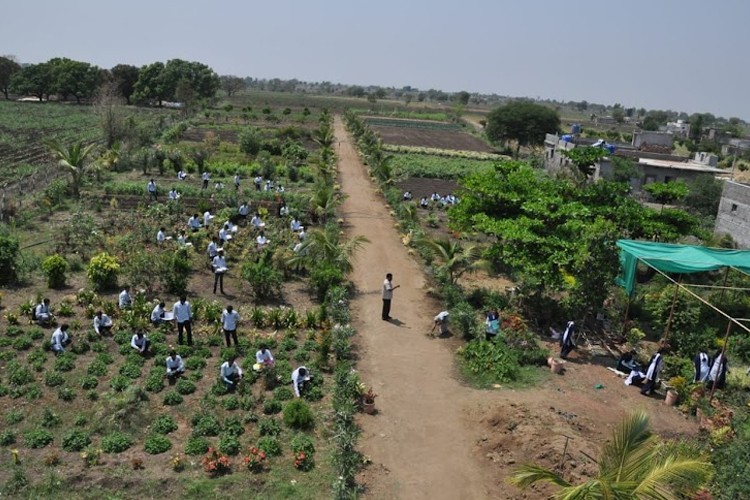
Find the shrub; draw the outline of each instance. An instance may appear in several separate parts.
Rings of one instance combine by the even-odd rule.
[[[7,364],[6,369],[7,379],[11,386],[22,386],[34,381],[34,377],[29,368],[21,365],[17,361],[12,361]]]
[[[82,427],[86,425],[87,423],[87,418],[83,415],[77,415],[74,420],[74,425],[78,427]]]
[[[91,375],[86,375],[81,379],[80,386],[82,389],[87,390],[95,389],[98,384],[97,378]]]
[[[62,387],[64,388],[59,389],[58,393],[58,397],[60,400],[67,401],[71,401],[75,399],[76,398],[76,394],[74,390],[70,388]]]
[[[285,425],[294,429],[308,429],[314,426],[314,416],[308,405],[302,400],[297,399],[286,404],[283,411],[283,417]]]
[[[164,405],[173,406],[180,405],[183,401],[183,397],[178,393],[173,391],[169,391],[164,397],[163,401]]]
[[[491,342],[483,340],[475,340],[470,342],[459,351],[465,368],[472,374],[490,383],[505,383],[516,380],[520,371],[520,367],[516,354],[502,342]]]
[[[258,448],[265,452],[269,456],[277,456],[281,455],[282,451],[281,446],[279,441],[276,437],[272,436],[264,436],[259,439],[258,444]]]
[[[124,452],[132,446],[133,442],[131,437],[119,431],[115,431],[103,437],[101,443],[101,447],[104,452],[114,454]]]
[[[32,400],[40,399],[42,396],[42,390],[40,384],[31,384],[26,387],[25,394],[26,399],[31,401]]]
[[[163,274],[165,284],[168,292],[177,295],[185,294],[191,269],[190,263],[186,249],[179,249],[167,257],[166,267],[167,269]]]
[[[259,423],[258,427],[260,435],[263,436],[267,435],[274,436],[278,436],[281,432],[281,428],[278,421],[273,418],[263,418]]]
[[[309,456],[311,456],[316,452],[312,438],[310,436],[303,434],[296,434],[291,441],[291,449],[294,453],[298,453],[303,452]]]
[[[10,410],[5,416],[5,420],[8,425],[13,425],[20,422],[24,420],[25,416],[24,412],[17,410]]]
[[[58,371],[65,372],[72,371],[75,367],[75,356],[71,353],[63,353],[55,358],[55,365],[54,369]]]
[[[216,436],[220,434],[222,429],[219,421],[213,414],[200,414],[193,420],[193,430],[192,435],[196,437],[203,436]]]
[[[324,394],[322,388],[318,386],[314,386],[304,391],[303,398],[308,401],[318,401],[324,397]]]
[[[13,348],[20,351],[24,351],[30,349],[33,345],[33,341],[29,335],[23,335],[18,337],[14,340],[12,344]]]
[[[239,436],[245,433],[245,429],[242,420],[239,416],[230,416],[225,420],[224,425],[224,434],[236,436]]]
[[[110,387],[116,392],[122,392],[126,389],[131,385],[131,381],[126,377],[119,375],[112,377],[110,383]]]
[[[87,373],[92,376],[103,376],[107,374],[108,368],[108,364],[103,361],[99,359],[95,359],[89,366],[87,370]]]
[[[147,437],[144,444],[144,449],[147,453],[152,454],[158,454],[163,453],[167,451],[172,448],[172,444],[170,440],[166,437],[160,434],[152,434]]]
[[[240,151],[241,151],[248,155],[255,156],[260,152],[262,142],[262,138],[256,128],[247,128],[240,133],[238,137]]]
[[[117,281],[120,269],[120,265],[115,257],[103,252],[91,258],[87,271],[87,276],[94,286],[95,290],[106,290],[115,288],[117,285]]]
[[[174,431],[178,429],[178,427],[171,416],[167,415],[161,415],[155,419],[151,425],[151,430],[158,434],[167,434]]]
[[[14,444],[16,441],[16,436],[13,432],[9,430],[4,430],[0,435],[0,446],[8,446]]]
[[[0,234],[0,284],[16,284],[18,277],[19,243],[16,238],[6,235]]]
[[[291,400],[294,396],[294,394],[290,388],[285,386],[277,387],[273,392],[273,399],[280,401],[286,401]]]
[[[50,428],[59,426],[61,424],[62,420],[60,416],[52,411],[50,408],[44,408],[42,416],[41,425],[46,428]]]
[[[53,371],[49,371],[45,373],[45,385],[50,387],[54,387],[62,385],[65,381],[64,377],[61,373]]]
[[[195,357],[191,357],[185,361],[185,366],[187,370],[193,371],[197,370],[201,370],[206,367],[207,363],[203,358],[193,356]]]
[[[132,363],[127,363],[120,367],[119,373],[123,376],[132,379],[136,379],[140,378],[141,374],[141,369],[139,365],[131,364]]]
[[[53,442],[53,437],[51,433],[46,430],[42,429],[34,429],[24,433],[24,445],[29,448],[35,449],[39,448],[43,448]]]
[[[90,350],[90,344],[85,340],[81,339],[73,343],[71,349],[72,352],[79,355],[84,354]]]
[[[64,434],[62,446],[65,451],[73,451],[71,452],[81,451],[87,447],[91,442],[89,434],[81,430],[77,429]]]
[[[46,276],[49,288],[61,288],[65,286],[66,280],[66,271],[68,270],[69,266],[66,260],[59,254],[55,254],[46,258],[42,263],[42,270]]]
[[[247,261],[242,268],[242,275],[249,284],[253,295],[257,300],[261,300],[279,295],[281,291],[281,287],[283,280],[283,276],[281,272],[276,269],[270,261],[266,262],[267,259],[262,259],[257,262]]]
[[[267,415],[277,414],[282,410],[282,406],[280,401],[275,400],[267,400],[264,404],[263,413]]]
[[[240,404],[238,397],[234,395],[231,395],[223,400],[222,405],[224,409],[230,411],[235,410],[239,408]]]
[[[219,450],[223,453],[227,455],[234,456],[238,454],[241,448],[239,440],[233,435],[225,434],[220,437],[219,443]]]
[[[148,375],[145,385],[145,389],[150,392],[157,393],[161,391],[164,387],[164,373],[159,367]]]
[[[188,380],[184,379],[180,379],[176,384],[175,388],[178,393],[184,395],[192,394],[197,389],[194,383]]]
[[[185,453],[188,455],[200,455],[206,452],[209,447],[209,441],[202,437],[190,436],[187,440],[185,446]]]
[[[315,267],[310,274],[310,281],[317,298],[322,302],[325,298],[328,291],[330,289],[341,284],[345,277],[344,273],[338,268],[330,265],[323,265]]]

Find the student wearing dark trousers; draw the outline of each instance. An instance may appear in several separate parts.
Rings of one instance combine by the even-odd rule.
[[[392,318],[390,316],[391,302],[393,294],[393,290],[400,287],[400,285],[392,285],[392,279],[393,277],[391,273],[387,273],[386,277],[383,283],[382,290],[382,300],[383,304],[381,316],[383,320],[389,320]]]
[[[187,302],[185,295],[181,296],[179,301],[174,304],[173,310],[178,331],[178,344],[182,345],[183,341],[183,329],[187,334],[187,343],[190,347],[193,345],[191,324],[192,314],[189,302]]]

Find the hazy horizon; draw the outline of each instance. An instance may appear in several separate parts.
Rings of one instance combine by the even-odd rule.
[[[750,121],[750,105],[740,85],[750,72],[739,57],[741,49],[750,46],[750,35],[743,25],[750,16],[750,2],[730,0],[710,4],[696,0],[650,2],[638,0],[613,8],[591,0],[576,1],[575,8],[544,0],[530,0],[518,3],[471,0],[459,3],[416,0],[406,4],[385,0],[375,5],[358,5],[340,0],[330,0],[322,6],[291,0],[271,4],[228,0],[211,4],[194,0],[130,1],[124,9],[91,0],[69,0],[62,11],[58,2],[42,0],[31,3],[13,3],[3,7],[4,25],[0,33],[0,54],[14,55],[23,63],[39,63],[54,57],[67,57],[109,68],[121,63],[139,65],[176,58],[204,62],[218,73],[259,78],[279,78],[401,88],[408,85],[425,90],[433,88],[449,92],[464,91],[511,96],[611,104],[618,102],[627,107],[710,113],[728,118],[734,116]]]

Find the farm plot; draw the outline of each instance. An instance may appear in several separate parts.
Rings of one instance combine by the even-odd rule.
[[[491,153],[493,149],[480,139],[464,132],[462,126],[457,124],[426,120],[413,120],[393,118],[373,117],[362,117],[367,125],[379,134],[384,144],[399,146],[416,146],[449,150],[472,151]]]
[[[492,168],[495,161],[445,157],[434,155],[407,153],[405,154],[394,154],[391,163],[395,177],[450,179],[457,179],[478,171]]]

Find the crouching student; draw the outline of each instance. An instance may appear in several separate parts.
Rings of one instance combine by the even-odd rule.
[[[147,337],[142,331],[138,331],[131,339],[131,345],[137,352],[143,356],[147,356],[150,343]]]
[[[234,391],[243,376],[243,372],[236,361],[236,356],[231,356],[228,360],[221,365],[220,374],[222,381],[229,391]]]
[[[312,376],[309,372],[306,367],[302,366],[294,370],[292,374],[292,380],[293,388],[295,396],[299,398],[303,392],[305,387],[306,383],[312,379]]]
[[[63,324],[53,332],[51,339],[51,350],[57,355],[64,353],[66,347],[71,343],[71,339],[68,334],[69,324]]]
[[[177,354],[176,350],[172,349],[166,359],[166,372],[168,380],[170,385],[174,385],[176,379],[180,377],[185,371],[185,366],[183,361],[181,357]]]
[[[95,330],[97,334],[103,336],[110,333],[113,326],[112,320],[105,314],[100,310],[96,314],[93,320],[93,325]]]

